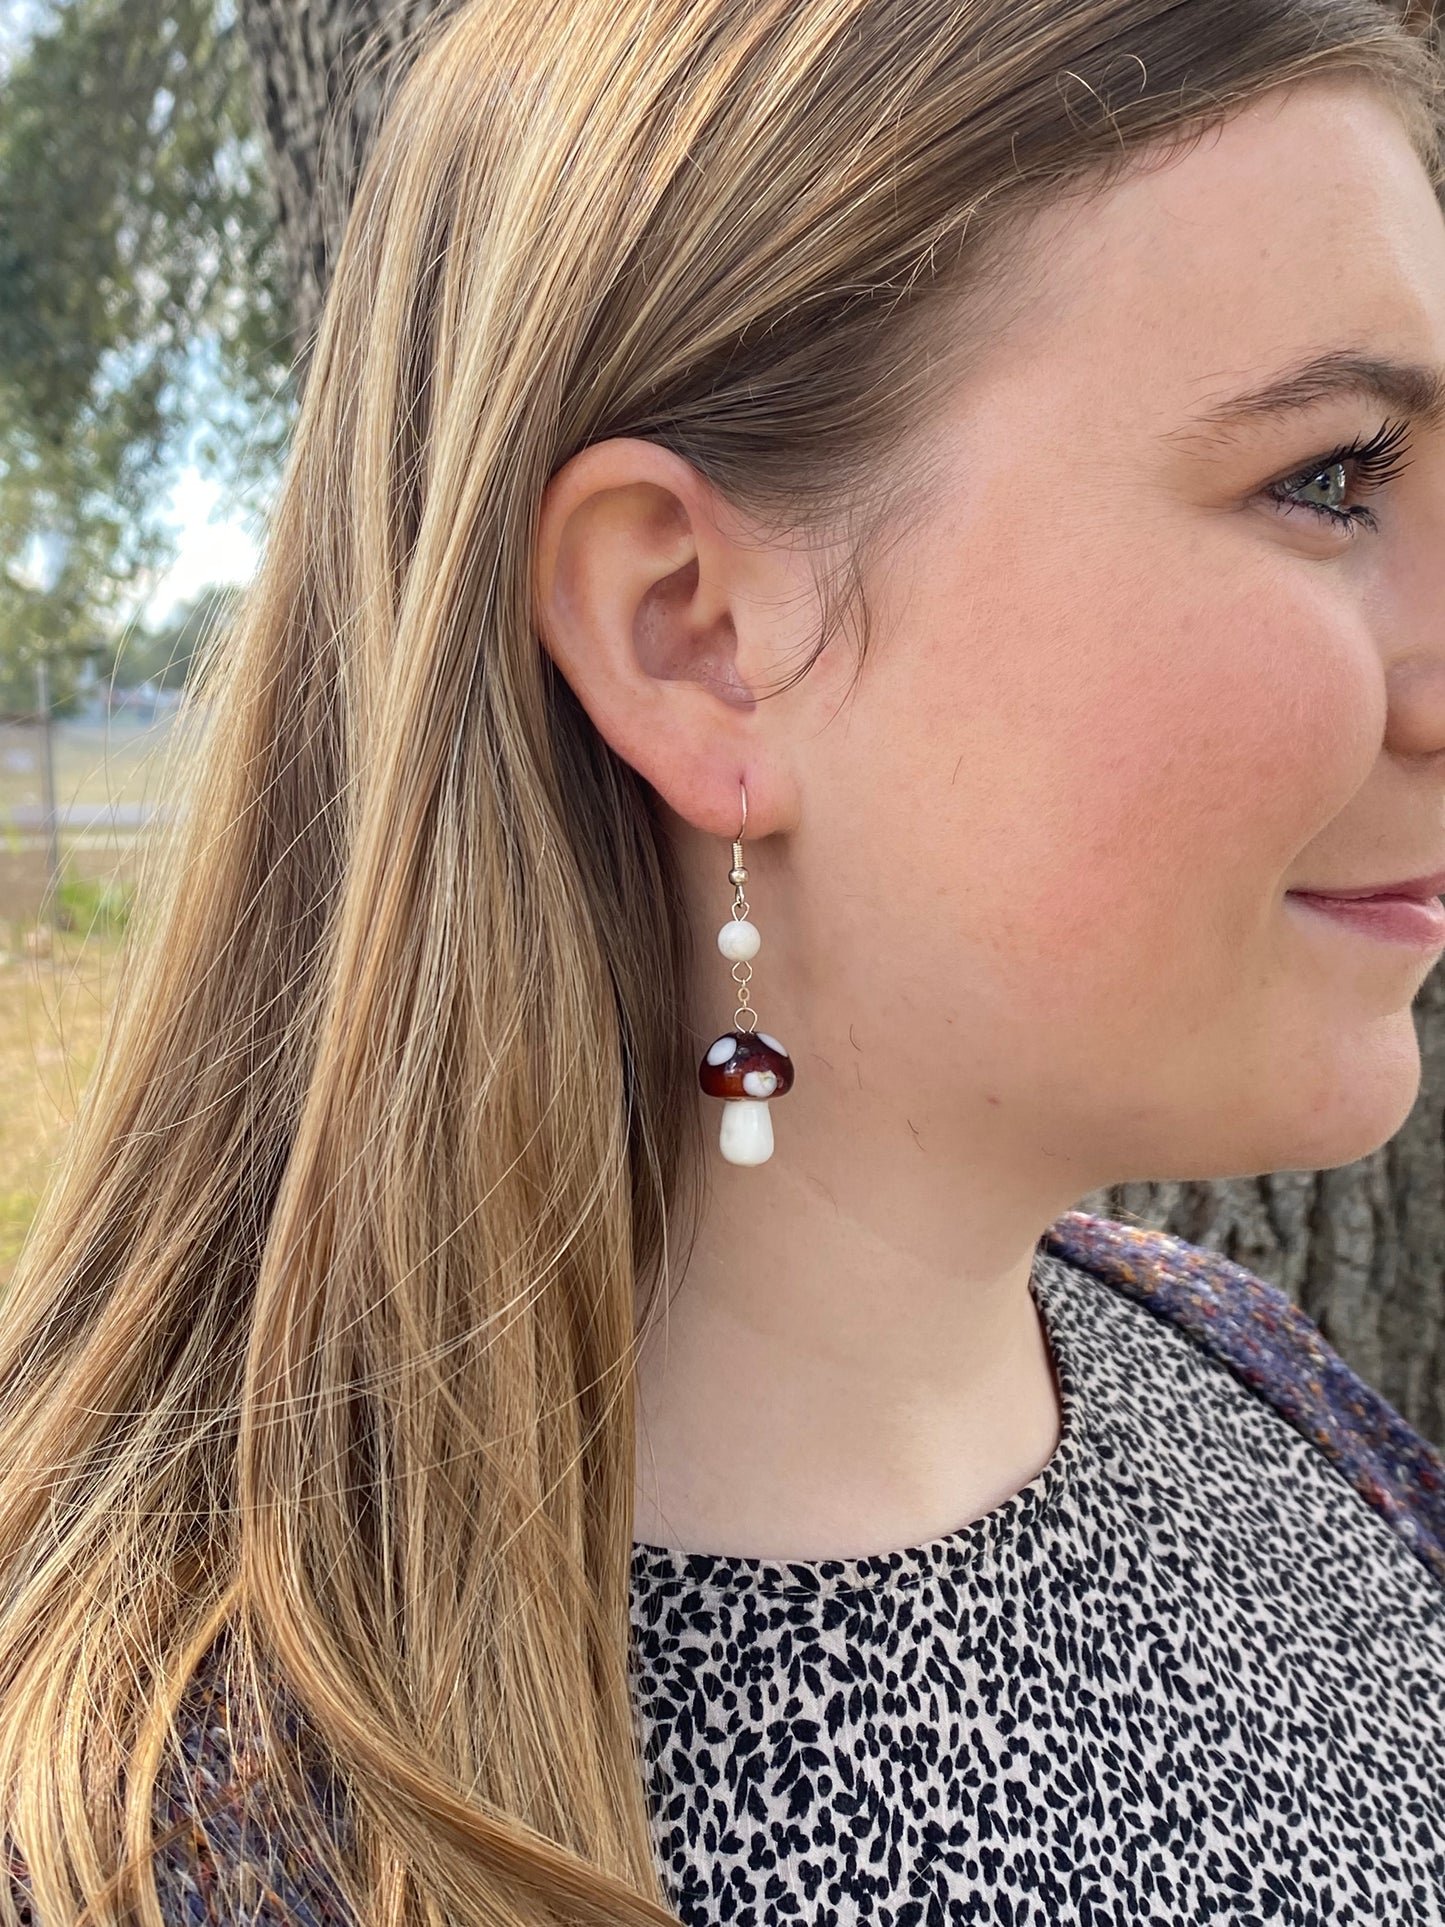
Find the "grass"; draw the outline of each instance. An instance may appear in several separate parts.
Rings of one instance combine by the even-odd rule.
[[[50,957],[8,953],[0,964],[0,1088],[6,1095],[0,1110],[0,1288],[8,1281],[100,1048],[121,938],[113,919],[107,918],[86,935],[85,928],[56,936]]]
[[[98,1056],[132,893],[137,843],[131,834],[62,835],[62,871],[56,906],[60,930],[34,924],[34,901],[0,903],[0,1290],[7,1284]],[[118,716],[103,724],[59,723],[54,732],[56,791],[59,803],[157,802],[167,789],[166,753],[176,739],[169,722],[141,728]],[[35,738],[0,726],[0,823],[16,803],[39,801],[33,780]]]
[[[66,930],[107,938],[123,936],[128,922],[135,891],[134,882],[108,868],[97,874],[86,873],[73,864],[66,866],[57,894],[62,925]]]

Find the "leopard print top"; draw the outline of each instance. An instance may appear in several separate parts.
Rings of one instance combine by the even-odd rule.
[[[1445,1591],[1436,1567],[1344,1478],[1331,1458],[1180,1327],[1047,1249],[1031,1281],[1060,1377],[1064,1425],[1054,1456],[1029,1484],[983,1518],[930,1542],[868,1557],[790,1561],[634,1548],[633,1610],[656,1849],[676,1911],[689,1926],[931,1927],[935,1923],[1315,1923],[1445,1924]]]

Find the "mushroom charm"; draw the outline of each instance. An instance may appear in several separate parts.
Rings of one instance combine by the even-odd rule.
[[[700,1084],[705,1093],[724,1099],[719,1146],[726,1161],[739,1165],[757,1165],[767,1160],[775,1148],[768,1099],[785,1094],[793,1085],[793,1063],[781,1042],[766,1033],[733,1030],[722,1034],[709,1048],[699,1069]]]
[[[724,1099],[719,1145],[724,1158],[734,1165],[759,1165],[772,1155],[774,1144],[768,1099],[788,1092],[793,1082],[793,1063],[779,1040],[756,1029],[757,1015],[749,1003],[751,960],[761,947],[761,934],[748,917],[749,906],[743,888],[749,874],[742,861],[742,827],[732,843],[733,861],[727,877],[734,890],[731,920],[717,932],[718,951],[732,963],[732,976],[739,989],[734,1021],[740,1027],[721,1034],[708,1049],[698,1070],[702,1091]],[[740,783],[743,828],[747,818],[746,789]]]

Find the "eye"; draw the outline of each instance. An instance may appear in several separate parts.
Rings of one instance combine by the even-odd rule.
[[[1393,424],[1387,422],[1368,440],[1359,440],[1313,459],[1307,466],[1267,487],[1265,494],[1288,509],[1303,508],[1352,534],[1359,525],[1377,530],[1378,518],[1370,508],[1360,505],[1346,506],[1342,498],[1351,491],[1351,470],[1354,490],[1369,493],[1383,486],[1408,466],[1409,424],[1403,420]]]

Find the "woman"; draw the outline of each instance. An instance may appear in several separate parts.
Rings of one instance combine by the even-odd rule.
[[[477,0],[428,33],[366,169],[336,271],[263,567],[202,685],[214,715],[125,980],[109,1049],[3,1312],[3,1767],[14,1920],[161,1918],[389,1923],[1445,1920],[1445,1465],[1270,1286],[1182,1242],[1070,1209],[1106,1184],[1346,1164],[1388,1140],[1418,1094],[1411,1001],[1445,944],[1439,903],[1339,905],[1445,865],[1445,279],[1439,53],[1422,21],[1370,0],[667,0]]]

